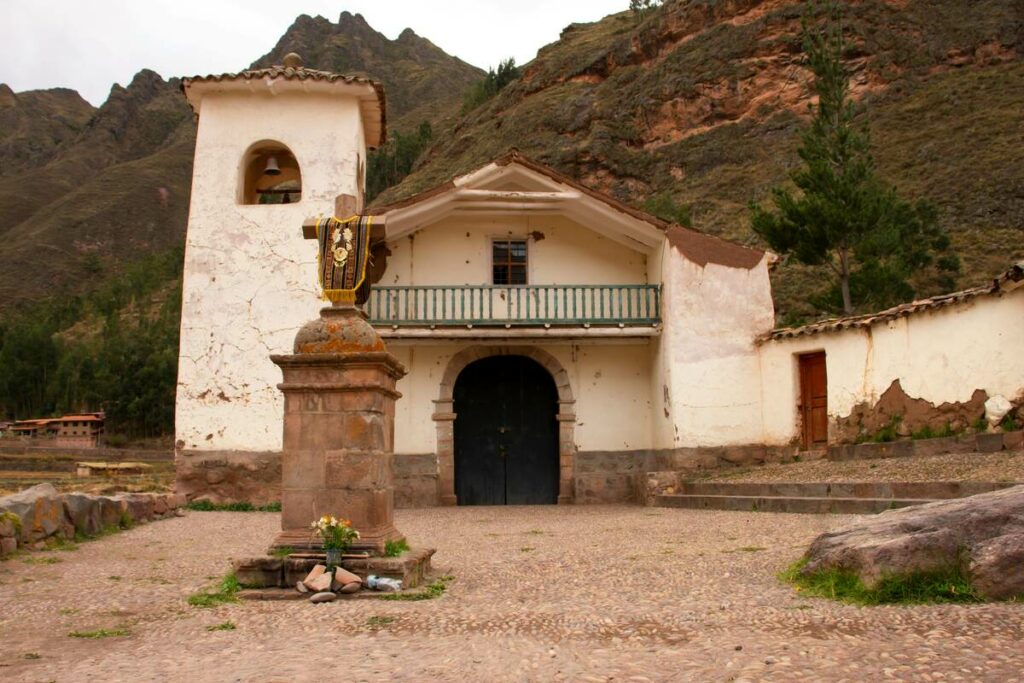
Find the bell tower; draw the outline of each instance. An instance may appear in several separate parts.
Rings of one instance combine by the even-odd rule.
[[[333,215],[338,195],[363,196],[367,150],[383,143],[385,136],[385,98],[382,86],[371,79],[304,68],[298,55],[291,53],[281,65],[235,73],[182,79],[182,90],[198,118],[191,200],[186,239],[176,411],[176,465],[178,490],[194,497],[258,502],[276,500],[280,494],[283,400],[276,386],[281,375],[268,356],[290,352],[298,328],[317,315],[316,256],[302,236],[302,222],[318,215]]]

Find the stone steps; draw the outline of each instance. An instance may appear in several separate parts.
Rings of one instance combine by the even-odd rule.
[[[963,497],[1010,487],[1012,483],[966,482],[860,482],[814,483],[688,482],[682,484],[680,492],[655,495],[650,502],[656,507],[821,514],[873,514],[892,509],[936,501]]]
[[[665,494],[654,497],[654,506],[662,507],[740,511],[777,512],[815,514],[872,514],[891,509],[932,502],[932,499],[854,498],[712,495]]]
[[[683,483],[675,493],[691,495],[722,495],[788,497],[883,498],[922,499],[946,499],[963,497],[993,491],[1015,485],[1009,483],[946,481],[900,482],[731,482],[695,481]]]

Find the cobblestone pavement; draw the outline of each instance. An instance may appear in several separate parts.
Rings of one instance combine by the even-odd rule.
[[[755,681],[1021,681],[1024,669],[1024,604],[861,608],[801,597],[774,576],[797,557],[816,534],[855,519],[851,517],[654,509],[624,506],[519,507],[400,510],[396,522],[414,543],[436,545],[435,568],[455,576],[446,595],[424,602],[347,601],[316,606],[303,602],[244,602],[204,610],[188,606],[185,598],[227,572],[229,558],[260,553],[279,524],[276,513],[194,513],[81,545],[77,551],[38,553],[0,563],[0,681],[388,681]],[[125,628],[129,634],[96,639],[68,637],[69,632]],[[230,620],[235,630],[207,630]]]
[[[706,481],[753,482],[848,482],[859,481],[874,482],[927,481],[1024,482],[1024,450],[993,453],[975,453],[844,461],[821,460],[784,464],[772,464],[749,468],[739,468],[712,473]]]

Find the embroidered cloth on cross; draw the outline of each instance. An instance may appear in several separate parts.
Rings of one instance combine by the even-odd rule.
[[[356,292],[366,280],[369,256],[371,217],[355,215],[345,219],[339,219],[333,216],[319,219],[316,226],[318,245],[318,280],[325,299],[335,303],[354,303],[356,299]]]

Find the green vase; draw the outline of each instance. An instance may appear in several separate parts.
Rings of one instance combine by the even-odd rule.
[[[344,552],[342,549],[334,548],[325,548],[326,560],[326,564],[330,567],[340,566],[342,563],[342,559]]]

